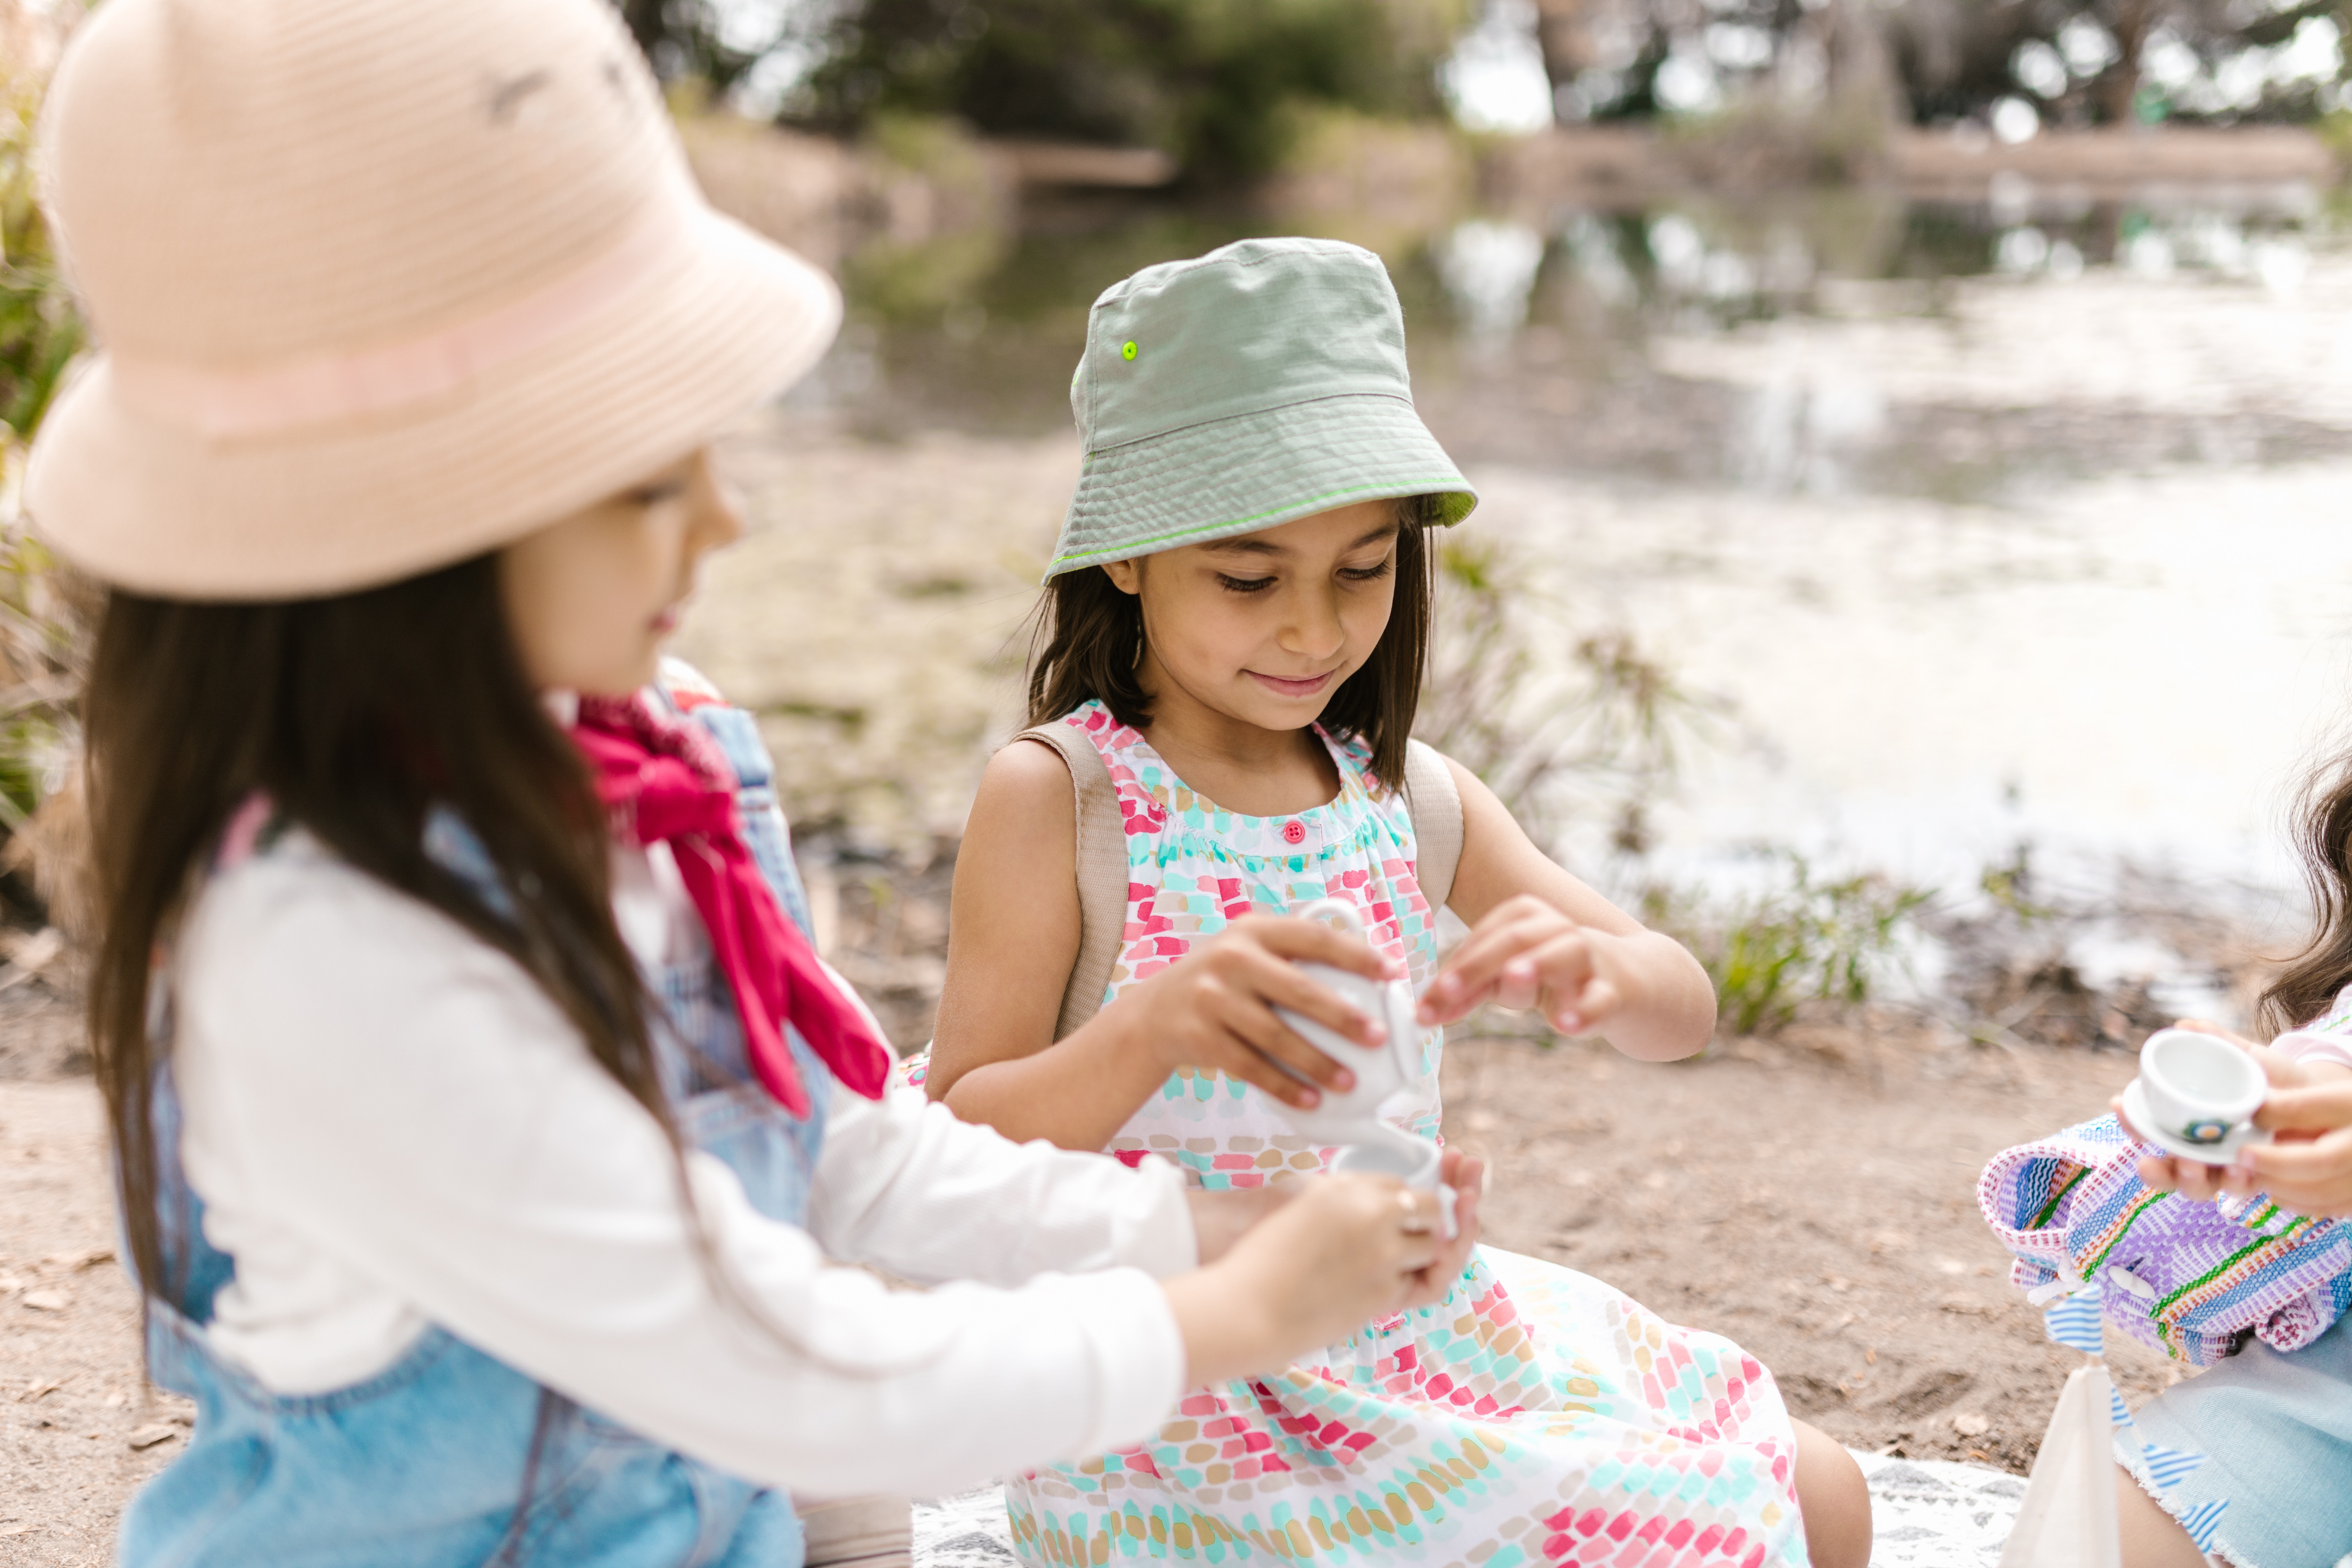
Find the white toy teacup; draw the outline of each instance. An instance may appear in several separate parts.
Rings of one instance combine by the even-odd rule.
[[[1435,1194],[1440,1201],[1442,1237],[1451,1240],[1458,1235],[1455,1190],[1440,1182],[1443,1152],[1437,1144],[1382,1121],[1343,1148],[1332,1163],[1334,1171],[1394,1175],[1409,1188]]]
[[[2257,1061],[2225,1039],[2199,1031],[2173,1028],[2156,1031],[2141,1047],[2139,1078],[2126,1090],[2126,1110],[2135,1126],[2168,1153],[2226,1163],[2244,1144],[2267,1139],[2251,1121],[2267,1094],[2267,1080]]]
[[[1440,1194],[1443,1218],[1442,1234],[1450,1240],[1457,1234],[1454,1192],[1440,1184],[1442,1152],[1436,1143],[1401,1130],[1382,1120],[1383,1105],[1412,1083],[1420,1068],[1420,1032],[1412,989],[1404,980],[1378,982],[1326,965],[1301,963],[1297,970],[1387,1028],[1387,1038],[1377,1047],[1366,1047],[1290,1009],[1276,1007],[1277,1015],[1307,1041],[1356,1075],[1354,1087],[1343,1094],[1323,1088],[1318,1104],[1311,1109],[1282,1104],[1283,1113],[1304,1132],[1343,1147],[1334,1162],[1334,1170],[1393,1174],[1410,1187]],[[1360,936],[1364,929],[1360,914],[1344,900],[1326,899],[1291,911],[1300,918],[1324,921]]]
[[[1403,979],[1382,983],[1323,964],[1298,963],[1297,970],[1386,1028],[1387,1039],[1378,1047],[1368,1047],[1287,1008],[1276,1008],[1283,1021],[1316,1048],[1353,1072],[1356,1085],[1345,1093],[1321,1089],[1319,1104],[1311,1110],[1285,1104],[1284,1112],[1304,1131],[1345,1143],[1361,1128],[1381,1124],[1382,1103],[1412,1083],[1420,1067],[1419,1028],[1412,988]],[[1326,898],[1290,911],[1298,918],[1321,921],[1360,937],[1365,930],[1360,914],[1346,901]]]

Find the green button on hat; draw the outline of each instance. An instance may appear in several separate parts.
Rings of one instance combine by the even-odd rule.
[[[1072,407],[1087,456],[1047,578],[1078,568],[1261,530],[1358,501],[1426,494],[1439,496],[1434,521],[1450,525],[1470,513],[1477,496],[1418,416],[1412,401],[1401,307],[1382,262],[1370,251],[1340,242],[1301,237],[1242,240],[1196,258],[1149,267],[1105,291],[1092,306],[1086,352],[1072,383]]]

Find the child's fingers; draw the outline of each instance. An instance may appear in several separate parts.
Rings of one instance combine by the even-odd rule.
[[[2176,1021],[2172,1026],[2179,1029],[2207,1034],[2224,1039],[2249,1052],[2256,1052],[2263,1048],[2253,1042],[2217,1024],[2200,1019],[2182,1019]]]
[[[1581,993],[1571,1003],[1550,1013],[1548,1019],[1560,1034],[1571,1036],[1581,1034],[1595,1027],[1619,1010],[1622,1001],[1615,987],[1606,980],[1594,980],[1583,987]]]
[[[1546,978],[1528,952],[1523,952],[1502,966],[1491,989],[1491,1001],[1504,1008],[1517,1011],[1535,1007],[1546,990]]]
[[[1518,955],[1504,965],[1500,997],[1505,1005],[1540,1006],[1553,1022],[1580,1015],[1588,1019],[1616,1005],[1613,988],[1601,996],[1592,993],[1598,977],[1589,933],[1571,926]],[[1533,993],[1517,1000],[1515,980],[1532,980]]]
[[[1318,1102],[1320,1089],[1344,1093],[1355,1087],[1355,1076],[1344,1062],[1336,1061],[1294,1030],[1263,1001],[1237,1001],[1220,1019],[1234,1048],[1231,1059],[1215,1064],[1223,1070],[1276,1094],[1290,1103],[1307,1107]]]
[[[1234,923],[1234,931],[1245,935],[1276,957],[1291,962],[1321,963],[1375,980],[1387,980],[1394,972],[1391,961],[1360,938],[1318,921],[1283,916],[1252,916]]]
[[[1457,984],[1448,984],[1441,992],[1434,985],[1425,993],[1416,1006],[1416,1020],[1424,1025],[1444,1025],[1456,1022],[1493,998],[1493,986],[1473,989]]]
[[[2315,1218],[2336,1218],[2352,1215],[2352,1174],[2325,1173],[2306,1177],[2293,1173],[2267,1175],[2251,1173],[2241,1165],[2227,1173],[2230,1189],[2242,1197],[2262,1193],[2284,1210]]]
[[[2159,1153],[2141,1156],[2137,1168],[2144,1183],[2156,1191],[2170,1190],[2194,1201],[2210,1201],[2220,1194],[2221,1168]],[[2124,1132],[2143,1146],[2152,1146],[2146,1134],[2126,1117],[2120,1096],[2111,1100],[2111,1109]]]
[[[2149,1142],[2145,1132],[2135,1125],[2126,1113],[2122,1097],[2118,1095],[2110,1100],[2111,1112],[2115,1115],[2121,1130],[2137,1142],[2145,1143]]]
[[[2352,1079],[2336,1079],[2311,1087],[2280,1089],[2270,1094],[2254,1117],[2256,1126],[2275,1131],[2294,1131],[2325,1132],[2352,1127]]]
[[[1478,1212],[1482,1205],[1487,1168],[1483,1159],[1466,1155],[1454,1159],[1456,1152],[1448,1150],[1448,1159],[1442,1167],[1441,1181],[1456,1191],[1456,1220],[1465,1233],[1475,1233]]]
[[[1281,959],[1264,951],[1238,950],[1230,961],[1235,966],[1236,992],[1255,997],[1266,1007],[1278,1006],[1297,1013],[1365,1047],[1385,1044],[1388,1032],[1385,1024],[1364,1014],[1330,989]],[[1318,1081],[1330,1081],[1318,1073]]]
[[[2194,1201],[2209,1202],[2224,1194],[2226,1169],[2199,1162],[2175,1157],[2171,1162],[2175,1190]]]
[[[1432,1023],[1453,1022],[1494,992],[1507,964],[1565,923],[1556,913],[1536,909],[1498,921],[1489,919],[1456,949],[1424,994],[1421,1012],[1423,1021]]]
[[[2352,1127],[2333,1131],[2310,1142],[2251,1146],[2239,1153],[2237,1169],[2260,1185],[2275,1189],[2274,1183],[2307,1187],[2321,1184],[2343,1184],[2352,1188]]]
[[[2244,1047],[2263,1068],[2268,1084],[2273,1089],[2294,1089],[2306,1087],[2311,1081],[2311,1076],[2301,1062],[2267,1046],[2249,1045]]]
[[[1203,1054],[1200,1065],[1255,1087],[1283,1103],[1307,1110],[1320,1102],[1321,1091],[1313,1084],[1298,1080],[1276,1065],[1274,1060],[1237,1036],[1228,1036],[1226,1051]]]
[[[1353,1078],[1268,1013],[1228,1026],[1231,1054],[1214,1064],[1218,1069],[1252,1084],[1296,1106],[1308,1109],[1318,1103],[1324,1089],[1343,1093],[1353,1087]]]

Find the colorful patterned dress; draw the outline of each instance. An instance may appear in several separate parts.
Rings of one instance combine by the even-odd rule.
[[[1793,1491],[1794,1435],[1769,1373],[1727,1340],[1669,1325],[1615,1290],[1572,1270],[1483,1247],[1444,1302],[1379,1321],[1275,1377],[1201,1388],[1148,1445],[1015,1478],[1005,1488],[1013,1536],[1024,1562],[1066,1566],[1130,1559],[1438,1564],[1593,1563],[1802,1567],[1807,1559]],[[1416,885],[1411,818],[1400,795],[1379,793],[1361,744],[1328,744],[1341,784],[1329,804],[1279,819],[1222,811],[1180,781],[1142,735],[1092,702],[1068,716],[1097,745],[1118,788],[1129,848],[1129,923],[1107,997],[1176,961],[1235,919],[1335,895],[1358,904],[1374,946],[1404,957],[1418,985],[1435,963],[1434,914]],[[1292,1131],[1276,1102],[1244,1083],[1183,1069],[1125,1125],[1110,1148],[1162,1155],[1208,1189],[1259,1185],[1282,1170],[1318,1171],[1336,1152]],[[1430,1029],[1423,1042],[1423,1073],[1399,1124],[1435,1135],[1442,1029]]]

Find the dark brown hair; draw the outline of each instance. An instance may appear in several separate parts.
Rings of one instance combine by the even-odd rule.
[[[2310,941],[2263,993],[2260,1007],[2261,1023],[2273,1034],[2298,1027],[2320,1016],[2352,979],[2352,752],[2314,771],[2298,794],[2294,840],[2301,857],[2314,910],[2315,932]]]
[[[299,602],[196,604],[114,591],[103,605],[86,694],[88,777],[102,928],[89,1002],[93,1053],[110,1121],[124,1232],[144,1295],[176,1301],[187,1281],[168,1277],[156,1207],[159,1159],[152,1095],[168,1043],[149,1037],[152,955],[166,942],[229,816],[257,790],[356,869],[433,907],[521,964],[577,1029],[593,1058],[677,1137],[657,1076],[644,987],[610,911],[605,819],[581,758],[539,701],[511,641],[494,556],[483,556],[383,588]],[[473,886],[425,854],[423,829],[434,806],[447,806],[476,834],[510,901],[494,910]]]
[[[1036,611],[1028,687],[1030,725],[1060,718],[1089,700],[1100,700],[1120,722],[1142,730],[1150,722],[1150,703],[1138,675],[1145,643],[1139,600],[1119,590],[1102,568],[1089,566],[1058,575],[1048,584]],[[1416,495],[1398,500],[1399,527],[1393,565],[1395,586],[1390,619],[1370,658],[1332,696],[1318,721],[1333,736],[1360,738],[1370,751],[1370,772],[1391,788],[1402,782],[1405,748],[1414,721],[1431,633],[1434,553],[1425,533],[1437,518],[1439,497]]]

